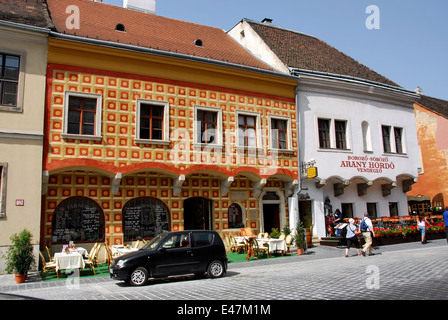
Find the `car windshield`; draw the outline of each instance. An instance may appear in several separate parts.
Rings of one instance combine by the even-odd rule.
[[[144,250],[151,250],[155,248],[166,235],[166,233],[161,233],[152,239],[146,244],[141,248]]]

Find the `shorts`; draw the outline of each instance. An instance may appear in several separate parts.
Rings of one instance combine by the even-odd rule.
[[[347,249],[350,249],[352,242],[358,250],[360,247],[359,243],[358,238],[359,237],[355,236],[351,238],[346,238],[347,245]]]
[[[420,231],[422,236],[425,236],[426,228],[427,227],[418,227],[418,228]]]

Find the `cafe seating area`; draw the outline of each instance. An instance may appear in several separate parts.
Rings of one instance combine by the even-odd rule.
[[[146,242],[145,240],[138,240],[129,245],[125,244],[113,245],[110,246],[106,243],[98,242],[94,243],[90,250],[86,248],[89,244],[76,245],[71,242],[66,245],[62,245],[62,250],[60,245],[54,246],[54,248],[45,247],[44,253],[39,250],[41,276],[43,280],[50,279],[60,279],[75,274],[82,276],[92,276],[109,273],[108,268],[112,263],[113,259],[130,252],[139,250]]]
[[[290,247],[293,239],[292,235],[279,234],[281,235],[277,238],[270,238],[269,233],[258,233],[257,235],[253,234],[251,229],[247,228],[242,228],[238,234],[226,234],[222,236],[230,262],[232,262],[232,258],[239,262],[244,257],[245,261],[256,260],[273,257],[290,255],[291,253]]]

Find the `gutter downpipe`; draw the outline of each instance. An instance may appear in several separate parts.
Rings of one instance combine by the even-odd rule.
[[[294,208],[292,215],[290,211],[289,219],[289,223],[292,235],[295,233],[296,225],[300,218],[299,213],[299,207],[298,194],[300,194],[302,190],[302,168],[300,159],[301,155],[300,149],[301,147],[301,143],[298,144],[298,152],[299,174],[298,184],[295,188],[292,195],[289,199],[290,199],[288,204],[290,208]],[[300,80],[300,75],[297,75],[297,85],[295,89],[295,99],[296,109],[297,125],[299,129],[298,135],[298,141],[300,142],[302,136],[299,132],[302,130],[302,126],[300,125],[301,121],[299,109],[299,99],[298,99]]]

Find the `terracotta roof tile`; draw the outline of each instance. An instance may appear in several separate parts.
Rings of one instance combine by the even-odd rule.
[[[23,24],[37,27],[46,28],[50,28],[53,26],[49,18],[48,14],[44,0],[0,0],[0,20]]]
[[[417,103],[426,108],[448,119],[448,101],[435,98],[423,95],[421,95],[419,101],[418,99]]]
[[[271,70],[271,68],[259,60],[237,43],[221,29],[140,12],[89,0],[47,0],[50,16],[58,32],[76,36],[134,45],[142,47],[156,49],[168,52],[172,52],[215,60],[262,69]],[[79,8],[80,16],[80,29],[67,29],[66,21],[70,14],[65,12],[68,5],[75,5]],[[124,25],[125,32],[115,30],[118,24]],[[203,46],[194,45],[197,38],[202,41]]]
[[[272,25],[244,19],[257,33],[281,60],[289,67],[307,70],[354,77],[398,87],[396,83],[379,74],[338,50],[317,38],[301,33],[277,27]]]

